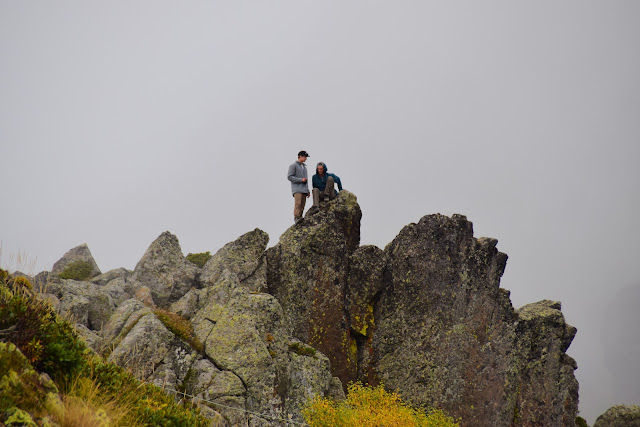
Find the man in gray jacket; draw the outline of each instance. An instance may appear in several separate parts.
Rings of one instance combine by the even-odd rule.
[[[300,223],[302,220],[302,216],[306,200],[310,195],[308,184],[308,176],[305,162],[310,155],[305,151],[303,150],[298,153],[298,160],[288,167],[288,179],[291,183],[291,187],[294,200],[294,220],[296,224]]]

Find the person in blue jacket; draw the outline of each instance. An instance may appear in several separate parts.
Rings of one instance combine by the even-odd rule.
[[[322,162],[318,162],[315,173],[312,178],[312,186],[313,204],[310,212],[313,213],[318,212],[320,201],[325,199],[332,200],[337,196],[337,192],[343,190],[340,178],[336,175],[332,173],[328,173],[328,169],[326,164]],[[334,190],[337,184],[338,191]]]

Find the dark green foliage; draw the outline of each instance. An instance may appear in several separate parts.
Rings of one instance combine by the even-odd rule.
[[[206,263],[212,256],[208,250],[207,252],[194,254],[190,253],[186,256],[187,260],[188,260],[199,267],[202,268]]]
[[[576,418],[575,423],[577,427],[589,427],[585,419],[579,416],[577,417]]]
[[[0,285],[0,329],[8,330],[5,339],[14,343],[22,352],[37,370],[47,372],[55,381],[67,381],[85,368],[87,349],[82,340],[78,339],[75,331],[69,323],[60,319],[52,309],[49,304],[32,296],[28,289],[9,279],[4,285]]]
[[[81,260],[77,260],[69,263],[65,268],[63,272],[59,274],[59,277],[63,279],[68,279],[77,280],[81,281],[89,279],[93,270],[93,266],[89,262]]]
[[[300,355],[309,356],[315,356],[316,352],[317,351],[313,348],[297,342],[294,342],[289,345],[289,350],[293,351],[298,354]]]

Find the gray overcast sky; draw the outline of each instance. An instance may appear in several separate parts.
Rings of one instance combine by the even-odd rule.
[[[272,246],[291,223],[293,203],[285,171],[301,148],[310,151],[310,170],[321,159],[358,198],[363,211],[361,243],[385,247],[405,225],[429,213],[463,213],[474,223],[476,235],[499,238],[498,248],[510,256],[502,286],[511,291],[514,307],[543,299],[562,300],[565,317],[579,332],[568,352],[577,359],[581,414],[591,422],[613,403],[640,403],[639,338],[640,261],[640,171],[640,1],[446,1],[378,1],[88,2],[84,1],[28,2],[0,0],[0,158],[2,266],[34,273],[49,268],[67,250],[86,241],[103,272],[121,266],[132,269],[152,241],[165,229],[177,235],[185,252],[213,251],[256,226],[270,233]]]

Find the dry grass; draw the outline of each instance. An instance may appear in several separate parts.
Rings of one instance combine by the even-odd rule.
[[[132,419],[132,405],[112,395],[102,392],[99,385],[89,378],[81,377],[74,381],[66,395],[63,396],[60,404],[57,409],[53,411],[57,422],[63,427],[95,427],[118,426],[143,426]]]

